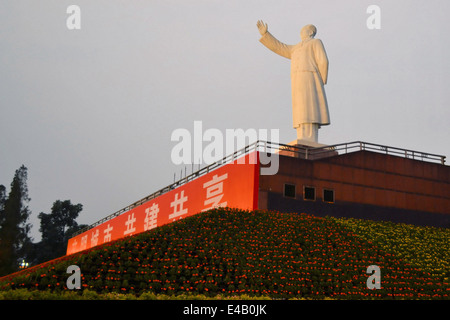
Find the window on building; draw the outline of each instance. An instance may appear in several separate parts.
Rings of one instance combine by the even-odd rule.
[[[305,186],[304,187],[304,200],[316,200],[315,187]]]
[[[294,184],[284,184],[284,196],[287,197],[291,198],[295,198],[296,194],[296,188]]]
[[[335,199],[334,190],[330,189],[324,189],[323,192],[323,201],[325,202],[334,203],[335,201]]]

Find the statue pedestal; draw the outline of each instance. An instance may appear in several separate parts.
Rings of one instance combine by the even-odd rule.
[[[297,139],[288,143],[289,146],[293,146],[293,148],[287,147],[280,148],[279,153],[281,155],[298,158],[311,160],[315,160],[329,157],[338,155],[338,152],[332,149],[325,148],[329,145],[317,143],[317,142],[306,140],[301,140]]]
[[[321,144],[317,142],[309,140],[301,139],[296,139],[287,144],[290,145],[297,146],[295,145],[303,146],[307,147],[312,148],[326,147],[328,145],[324,144]]]

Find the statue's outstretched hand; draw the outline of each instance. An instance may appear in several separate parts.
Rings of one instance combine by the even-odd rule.
[[[263,20],[258,20],[257,25],[259,31],[261,35],[264,35],[268,30],[268,28],[267,24],[262,21]]]

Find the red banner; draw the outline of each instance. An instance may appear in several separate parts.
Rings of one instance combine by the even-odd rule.
[[[197,214],[215,207],[231,207],[252,210],[256,209],[258,200],[259,160],[256,151],[240,159],[216,169],[158,197],[149,201],[68,240],[67,254],[72,254],[107,242],[143,232],[189,216]]]

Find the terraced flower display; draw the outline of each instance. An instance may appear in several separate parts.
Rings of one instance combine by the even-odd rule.
[[[321,218],[299,213],[285,213],[265,211],[245,211],[227,208],[219,208],[184,219],[147,232],[103,245],[35,267],[14,275],[0,279],[0,287],[4,290],[19,288],[46,290],[57,292],[66,290],[67,266],[74,264],[80,267],[82,274],[82,288],[104,293],[114,292],[133,293],[138,296],[144,293],[164,294],[174,296],[182,294],[201,294],[213,297],[219,295],[227,297],[242,295],[287,299],[293,298],[378,299],[446,299],[450,297],[448,245],[450,241],[449,229],[407,227],[386,223],[376,223],[364,220]],[[366,272],[369,265],[378,265],[381,271],[381,289],[368,289],[366,283],[369,276]],[[423,250],[411,250],[413,243]]]
[[[430,276],[436,277],[444,281],[449,282],[450,276],[450,229],[427,227],[420,227],[406,224],[387,222],[379,222],[367,220],[350,219],[348,218],[344,219],[333,219],[362,238],[372,241],[376,246],[394,254],[399,258],[424,271]]]

